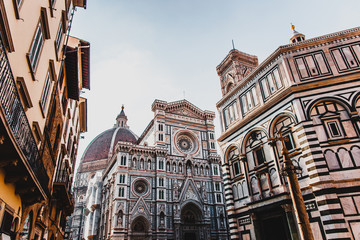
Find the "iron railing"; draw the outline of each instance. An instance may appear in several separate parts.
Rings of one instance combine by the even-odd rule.
[[[56,175],[55,180],[54,182],[59,183],[60,183],[64,184],[66,189],[70,196],[71,194],[71,181],[69,173],[65,170],[67,169],[62,169],[58,171]]]
[[[41,157],[29,123],[17,91],[16,85],[2,39],[0,38],[0,104],[5,115],[7,121],[15,138],[17,143],[45,193],[48,194],[48,185],[49,179],[47,175],[43,164],[42,163]]]

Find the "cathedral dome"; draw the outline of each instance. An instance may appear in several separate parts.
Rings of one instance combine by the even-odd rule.
[[[89,145],[85,151],[82,158],[82,162],[89,162],[108,158],[109,154],[113,152],[116,144],[119,141],[129,142],[135,144],[137,141],[137,136],[133,132],[126,128],[119,127],[110,129],[103,132],[96,137]]]
[[[109,155],[113,153],[117,142],[121,141],[136,144],[138,137],[131,131],[127,125],[127,118],[124,112],[124,107],[123,106],[121,112],[116,119],[116,123],[113,128],[107,130],[101,133],[96,137],[92,141],[88,146],[83,155],[81,161],[82,164],[92,162],[99,160],[106,159],[110,156]]]

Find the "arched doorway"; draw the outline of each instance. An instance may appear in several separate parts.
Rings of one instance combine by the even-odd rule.
[[[131,234],[131,238],[129,239],[136,240],[143,240],[150,239],[149,228],[149,224],[147,220],[147,219],[142,216],[138,216],[132,223],[131,228],[132,233]]]
[[[186,240],[198,240],[203,239],[204,233],[203,215],[201,210],[195,203],[189,202],[191,203],[188,203],[182,208],[181,213],[181,227],[180,231],[181,235],[181,239]]]

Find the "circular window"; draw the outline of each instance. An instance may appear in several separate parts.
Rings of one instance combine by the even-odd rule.
[[[147,183],[143,180],[137,180],[134,185],[134,189],[137,194],[141,195],[147,192]]]
[[[196,142],[192,136],[183,133],[183,134],[178,135],[176,139],[176,143],[177,147],[181,152],[186,153],[193,153],[196,149]]]

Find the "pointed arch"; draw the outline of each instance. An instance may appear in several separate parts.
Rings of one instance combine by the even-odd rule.
[[[148,233],[150,229],[150,225],[148,220],[143,216],[137,216],[132,222],[131,227],[132,233],[136,233],[141,234]]]

